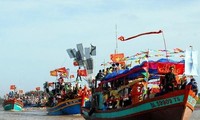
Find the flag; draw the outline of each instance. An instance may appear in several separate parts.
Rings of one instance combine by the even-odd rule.
[[[74,78],[74,75],[70,75],[70,79]]]
[[[143,35],[154,34],[159,34],[163,32],[160,30],[156,32],[155,31],[153,32],[148,32],[139,34],[125,39],[123,36],[120,36],[118,39],[122,41],[126,41],[132,39]]]
[[[67,73],[67,69],[64,67],[56,69],[57,72],[66,73]]]
[[[79,70],[78,73],[80,76],[87,76],[87,70],[85,69],[81,70]]]
[[[15,85],[10,85],[10,90],[15,90],[16,89]]]
[[[69,76],[69,68],[66,69],[65,67],[63,68],[61,68],[57,71],[60,72],[60,76],[64,78],[68,78]]]
[[[124,36],[120,36],[118,39],[122,41],[126,40],[125,39]]]
[[[51,71],[50,70],[50,75],[53,76],[57,76],[57,71],[55,70]]]
[[[36,91],[39,91],[40,89],[40,87],[36,87]]]
[[[179,48],[175,48],[174,51],[174,53],[185,52]]]
[[[60,77],[64,78],[68,78],[69,74],[67,73],[62,73],[61,72]]]
[[[77,61],[75,60],[74,59],[73,64],[74,66],[78,66],[79,65]]]
[[[124,53],[120,53],[116,54],[112,54],[110,55],[110,59],[114,62],[118,62],[118,63],[123,61],[124,59]]]

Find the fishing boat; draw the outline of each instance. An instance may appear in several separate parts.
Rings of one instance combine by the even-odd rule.
[[[113,119],[120,120],[126,119],[129,120],[167,120],[171,119],[176,120],[188,120],[194,110],[194,107],[196,103],[197,97],[195,97],[194,93],[188,88],[184,90],[181,90],[169,93],[162,96],[153,98],[148,100],[145,100],[136,104],[131,105],[124,108],[120,108],[113,110],[97,110],[91,111],[91,109],[87,108],[82,108],[83,114],[86,119],[103,120],[115,120]]]
[[[59,77],[57,80],[57,82],[45,82],[44,87],[45,91],[49,96],[48,100],[45,106],[46,106],[48,116],[49,115],[68,115],[77,114],[81,114],[81,107],[84,106],[85,102],[87,99],[88,98],[86,94],[88,93],[88,91],[86,85],[83,89],[79,87],[79,84],[77,83],[73,85],[71,84],[74,82],[65,82],[64,80],[64,76],[61,74],[67,74],[67,69],[66,71],[65,67],[62,67],[52,71],[56,73],[54,76],[57,76],[57,72],[60,73]],[[52,73],[51,71],[50,73]]]
[[[23,107],[23,103],[22,100],[20,100],[13,98],[12,100],[11,98],[7,100],[4,100],[3,105],[4,110],[7,111],[22,111]]]
[[[49,115],[65,115],[80,114],[81,112],[81,98],[75,98],[77,99],[66,100],[62,102],[61,102],[56,105],[52,107],[47,107],[48,116]]]
[[[93,88],[91,105],[86,107],[82,107],[83,117],[87,120],[150,120],[189,120],[198,99],[196,91],[191,88],[191,85],[184,84],[184,85],[180,82],[186,73],[185,67],[186,69],[187,62],[184,55],[180,56],[184,58],[181,60],[175,60],[169,59],[169,57],[156,60],[150,60],[150,55],[149,51],[142,52],[132,56],[135,57],[138,55],[144,55],[139,57],[140,58],[148,59],[130,68],[118,69],[107,74],[102,78],[100,80],[98,86]],[[172,66],[175,70],[176,80],[173,84],[175,88],[169,91],[163,87],[167,86],[164,84],[165,79],[165,75],[168,73]],[[151,92],[147,84],[152,80],[156,80],[157,85],[159,89],[157,92]],[[119,38],[123,41],[129,40],[136,37],[143,35],[152,34],[158,34],[163,32],[159,31],[157,32],[153,32],[143,33],[126,39],[123,37]],[[117,59],[123,58],[120,60],[131,58],[131,56],[125,58],[122,54],[115,54]],[[165,49],[166,50],[158,50],[164,52],[164,54],[169,55],[169,51]],[[178,48],[178,53],[184,53],[186,52]],[[118,62],[119,63],[125,61],[113,61],[114,63]],[[174,54],[177,53],[177,49],[174,49]],[[94,87],[96,85],[98,80],[96,80]]]
[[[69,57],[74,59],[73,61],[73,65],[78,67],[76,80],[72,80],[74,79],[74,74],[69,75],[69,68],[61,67],[54,70],[50,71],[50,75],[52,76],[59,77],[56,81],[57,82],[45,82],[44,86],[44,90],[48,95],[49,96],[48,100],[46,104],[47,112],[48,115],[64,115],[81,114],[81,107],[86,106],[87,106],[91,92],[88,88],[85,83],[81,83],[88,75],[93,73],[93,60],[91,56],[95,56],[96,54],[96,47],[92,45],[91,46],[91,51],[90,48],[85,48],[85,53],[83,53],[83,49],[84,49],[82,44],[77,44],[77,52],[75,48],[71,49],[72,48],[68,49],[67,50]],[[84,86],[83,88],[80,86]]]
[[[18,95],[16,92],[14,91],[16,91],[16,87],[15,85],[11,85],[10,88],[11,92],[10,90],[9,94],[4,95],[7,97],[4,99],[3,106],[4,110],[7,111],[22,111],[24,105],[21,99],[20,98],[20,91]]]

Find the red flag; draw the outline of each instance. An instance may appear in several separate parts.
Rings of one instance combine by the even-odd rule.
[[[155,31],[153,32],[148,32],[139,34],[125,39],[123,36],[120,36],[118,39],[122,41],[126,41],[132,39],[143,35],[154,34],[159,34],[163,32],[160,30],[156,32]]]
[[[57,72],[67,73],[67,71],[65,67],[60,68],[56,69]]]
[[[40,87],[38,87],[34,88],[38,91],[40,90]]]
[[[36,87],[36,90],[39,91],[40,89],[40,87]]]
[[[116,54],[112,54],[110,55],[110,59],[114,62],[120,62],[124,61],[124,53],[120,53]]]
[[[70,79],[74,78],[74,75],[70,75]]]
[[[77,61],[75,59],[73,63],[74,66],[78,66],[79,65]]]
[[[125,39],[124,36],[120,36],[118,39],[122,41],[126,40]]]
[[[87,76],[87,72],[86,69],[82,69],[84,70],[79,70],[78,73],[80,76]]]
[[[16,89],[15,85],[10,85],[10,90],[15,90]]]
[[[60,73],[59,76],[64,77],[62,78],[67,78],[68,76],[68,70],[64,67],[60,68],[59,68],[54,71],[56,71]]]

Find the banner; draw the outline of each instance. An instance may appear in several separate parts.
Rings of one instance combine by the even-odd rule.
[[[183,63],[175,63],[169,62],[166,62],[162,63],[157,63],[157,65],[158,73],[163,74],[165,74],[169,72],[169,68],[172,67],[174,67],[174,74],[179,75],[179,74],[183,74],[184,72],[184,67],[185,67]]]
[[[123,36],[120,36],[118,39],[122,41],[126,41],[132,39],[143,35],[154,34],[159,34],[163,32],[160,30],[159,31],[155,32],[157,31],[152,32],[148,32],[139,34],[125,39]]]

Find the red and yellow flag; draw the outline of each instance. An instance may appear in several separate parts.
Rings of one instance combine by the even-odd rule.
[[[58,76],[57,71],[55,70],[51,71],[50,70],[50,75],[53,76]]]
[[[119,62],[117,63],[124,61],[124,53],[119,53],[117,54],[112,54],[110,55],[110,59],[114,62]]]
[[[57,72],[66,73],[67,73],[67,71],[65,67],[60,68],[56,69]]]
[[[85,69],[81,70],[79,70],[78,73],[80,76],[87,76],[87,70]]]
[[[74,75],[70,75],[70,79],[74,78]]]

